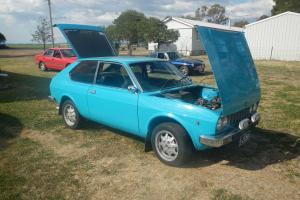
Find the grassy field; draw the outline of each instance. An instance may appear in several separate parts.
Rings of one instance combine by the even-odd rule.
[[[61,118],[57,113],[54,105],[47,101],[49,82],[56,72],[40,72],[34,64],[33,55],[36,51],[16,50],[0,50],[0,68],[9,74],[8,82],[10,89],[0,91],[0,199],[180,199],[221,199],[225,200],[262,199],[300,199],[300,82],[300,62],[258,61],[256,63],[261,83],[262,93],[262,100],[259,109],[262,116],[262,121],[254,131],[250,142],[239,150],[233,150],[227,147],[197,153],[193,162],[183,168],[173,168],[164,165],[154,156],[153,152],[145,153],[143,143],[119,131],[87,121],[81,130],[71,130],[65,127]],[[213,83],[213,75],[209,70],[204,76],[191,76],[195,82],[203,82]]]

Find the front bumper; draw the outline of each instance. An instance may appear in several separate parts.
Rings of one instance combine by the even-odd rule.
[[[229,132],[219,135],[213,136],[201,135],[200,138],[200,143],[210,147],[220,147],[229,143],[233,141],[238,136],[243,134],[244,133],[249,132],[251,128],[255,127],[258,123],[260,119],[259,115],[260,114],[256,113],[254,118],[256,119],[252,121],[251,122],[247,127],[242,129],[240,128],[231,132],[227,133]],[[243,119],[241,122],[244,121]],[[249,120],[250,122],[250,119]]]

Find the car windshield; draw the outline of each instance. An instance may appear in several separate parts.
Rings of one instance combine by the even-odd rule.
[[[61,49],[61,52],[64,57],[76,57],[76,56],[73,51],[72,49]]]
[[[129,65],[131,69],[143,90],[146,92],[152,91],[163,90],[168,88],[172,88],[186,85],[190,85],[192,83],[190,79],[181,74],[181,73],[175,66],[168,62],[164,61],[153,61],[149,62],[144,62],[134,63]]]
[[[176,52],[167,52],[169,59],[173,59],[171,60],[176,59],[180,58],[179,54]]]

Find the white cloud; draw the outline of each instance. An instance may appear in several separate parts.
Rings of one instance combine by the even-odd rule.
[[[274,4],[273,0],[251,0],[251,1],[239,4],[227,6],[226,8],[227,12],[227,15],[232,19],[240,20],[241,19],[251,19],[260,17],[262,15],[267,14],[265,15],[270,15],[270,12]]]
[[[124,1],[116,0],[51,0],[52,4],[54,23],[74,23],[98,25],[108,25],[123,11],[129,9],[134,9],[144,13],[148,16],[154,16],[161,19],[167,16],[180,16],[189,14],[193,15],[195,9],[203,5],[209,5],[215,3],[226,5],[227,14],[233,19],[247,19],[256,18],[264,14],[269,14],[273,4],[273,0],[243,0],[244,3],[236,3],[238,0],[211,0],[201,0],[203,1],[195,0],[122,0]],[[0,32],[3,32],[6,36],[9,42],[29,42],[31,39],[31,34],[34,30],[37,24],[39,16],[48,17],[48,6],[46,0],[0,0]]]

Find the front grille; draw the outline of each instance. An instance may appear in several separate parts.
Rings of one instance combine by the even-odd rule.
[[[228,116],[228,120],[229,124],[234,125],[239,123],[242,119],[249,118],[250,116],[249,108],[247,108],[245,109],[240,111],[232,114]]]

